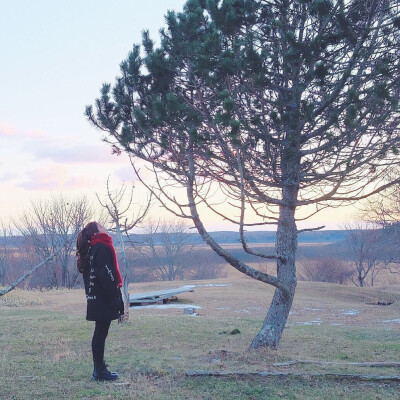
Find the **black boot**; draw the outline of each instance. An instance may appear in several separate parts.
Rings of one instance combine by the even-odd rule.
[[[117,373],[115,372],[111,372],[107,369],[107,365],[103,362],[94,362],[94,364],[93,379],[97,381],[113,381],[118,379],[119,377]]]

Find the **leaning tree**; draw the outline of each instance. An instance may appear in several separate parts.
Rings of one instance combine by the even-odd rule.
[[[399,44],[400,14],[397,0],[187,0],[182,13],[170,11],[166,17],[167,27],[160,31],[160,44],[156,46],[145,31],[141,46],[135,45],[126,60],[121,63],[121,73],[114,85],[104,84],[94,107],[88,106],[86,112],[88,119],[105,133],[104,139],[130,155],[132,160],[141,159],[149,162],[156,174],[155,185],[147,184],[166,208],[183,217],[192,219],[198,231],[209,246],[234,267],[249,276],[274,286],[276,290],[262,327],[250,347],[277,347],[291,307],[296,287],[295,257],[297,246],[296,210],[303,206],[315,213],[325,207],[356,201],[378,193],[398,179],[385,180],[398,162],[400,64]],[[238,224],[242,244],[245,251],[263,258],[276,259],[276,277],[253,269],[219,246],[208,233],[200,216],[204,205],[226,219]],[[244,230],[250,224],[277,224],[275,255],[256,252],[246,243]],[[184,187],[187,197],[185,201],[175,197],[169,183]],[[216,188],[231,200],[220,205],[212,196]],[[260,221],[248,220],[250,214]],[[236,212],[228,212],[229,204]]]

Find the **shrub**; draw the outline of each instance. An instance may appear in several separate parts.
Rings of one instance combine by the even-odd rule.
[[[191,279],[195,280],[214,279],[219,278],[226,277],[226,272],[225,272],[223,264],[211,263],[206,263],[202,262],[191,269],[192,274]]]
[[[345,261],[331,257],[323,257],[323,258],[312,260],[308,260],[301,265],[302,271],[299,275],[301,280],[320,282],[326,282],[344,284],[350,279],[354,272]]]

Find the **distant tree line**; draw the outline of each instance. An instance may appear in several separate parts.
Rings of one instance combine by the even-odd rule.
[[[358,222],[346,225],[345,230],[346,235],[345,240],[337,243],[332,251],[332,245],[326,248],[325,255],[321,252],[318,258],[315,254],[311,255],[307,261],[303,263],[300,277],[305,280],[338,283],[352,283],[359,287],[374,286],[379,275],[386,274],[400,277],[400,186],[395,186],[388,191],[384,192],[381,196],[373,198],[363,205],[360,213]]]
[[[182,222],[162,221],[146,224],[143,235],[131,235],[130,230],[143,221],[149,207],[149,203],[128,221],[125,213],[132,207],[131,195],[125,205],[121,200],[126,190],[119,190],[114,194],[108,186],[107,200],[101,202],[107,213],[101,213],[84,197],[73,199],[60,195],[45,201],[32,202],[29,208],[17,219],[7,224],[0,220],[0,286],[6,286],[17,280],[33,267],[56,252],[56,256],[52,258],[38,271],[26,278],[22,284],[23,288],[58,288],[62,287],[71,288],[82,286],[82,278],[76,268],[75,243],[78,232],[91,220],[98,221],[108,228],[117,249],[119,259],[125,275],[136,281],[216,278],[222,274],[218,256],[202,254],[201,259],[194,260],[191,255],[195,245],[189,243],[189,227]]]
[[[146,221],[145,217],[150,206],[150,199],[133,213],[132,191],[127,192],[124,185],[116,191],[112,191],[107,181],[107,200],[98,200],[108,212],[102,214],[84,197],[72,199],[61,195],[32,203],[20,218],[8,224],[0,220],[0,286],[5,286],[15,281],[32,267],[59,249],[59,253],[38,272],[30,276],[23,283],[24,287],[58,288],[63,287],[72,288],[82,285],[81,275],[77,272],[75,262],[75,238],[84,225],[91,220],[97,220],[109,228],[118,249],[123,245],[123,260],[130,282],[200,279],[212,279],[224,276],[226,263],[211,250],[199,243],[199,235],[191,232],[190,226],[180,220],[160,221]],[[301,280],[348,284],[359,286],[374,286],[381,275],[400,277],[400,187],[396,186],[362,205],[358,223],[348,224],[342,231],[305,232],[315,241],[312,245],[301,246],[297,256]],[[222,244],[237,242],[238,246],[230,246],[230,252],[241,261],[254,265],[259,263],[258,257],[242,250],[236,232],[213,232],[214,237]],[[276,233],[269,231],[264,232],[258,231],[249,236],[255,251],[266,251]],[[275,265],[259,267],[275,275]],[[132,228],[140,225],[142,233],[131,233]],[[130,219],[126,216],[128,211],[132,213]],[[311,239],[305,237],[304,243]]]
[[[318,241],[300,247],[297,257],[300,280],[335,283],[361,286],[374,286],[381,275],[393,274],[393,278],[400,277],[399,259],[400,223],[391,223],[389,227],[381,228],[378,224],[372,225],[364,222],[356,224],[346,230],[338,232],[337,237],[344,239],[322,243]],[[130,282],[175,280],[213,279],[226,276],[226,262],[204,245],[196,244],[188,228],[178,221],[162,222],[143,224],[143,234],[124,235],[125,253]],[[45,237],[25,236],[3,227],[0,238],[0,286],[5,286],[15,280],[48,253],[42,250]],[[76,272],[74,248],[70,248],[68,256],[65,251],[40,271],[25,282],[24,288],[39,287],[43,288],[78,287],[82,285],[81,275]],[[257,257],[244,252],[239,245],[229,249],[234,256],[253,266],[259,262]],[[253,249],[263,252],[270,243],[257,243]],[[37,253],[32,243],[35,239],[42,246]],[[271,263],[267,267],[270,273],[275,273],[275,265]],[[215,232],[215,237],[224,236],[230,232]],[[63,268],[68,279],[63,285]],[[116,234],[112,234],[117,244]]]

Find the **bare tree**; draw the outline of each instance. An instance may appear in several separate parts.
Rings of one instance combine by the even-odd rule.
[[[360,213],[361,219],[369,223],[381,228],[382,239],[381,244],[382,262],[383,264],[381,268],[385,269],[391,273],[400,274],[400,189],[400,185],[395,185],[378,196],[375,196],[364,203]]]
[[[10,239],[12,235],[10,227],[6,225],[4,221],[0,221],[0,285],[5,285],[6,281],[6,276],[10,266],[11,250],[11,246]]]
[[[69,262],[74,249],[74,244],[72,238],[76,238],[79,231],[93,216],[93,210],[85,197],[74,199],[68,199],[62,195],[52,197],[49,201],[32,202],[30,210],[25,212],[22,216],[20,220],[15,222],[17,228],[34,251],[36,256],[39,260],[46,259],[58,249],[61,247],[57,254],[57,258],[52,258],[47,262],[49,278],[48,282],[50,286],[59,286],[59,281],[56,268],[58,262],[61,268],[61,286],[70,287],[75,283],[77,278],[75,268],[71,274],[69,267]]]
[[[152,272],[158,280],[165,281],[172,281],[178,278],[183,279],[185,271],[189,270],[191,266],[187,264],[185,259],[192,251],[194,246],[189,244],[189,231],[190,227],[184,222],[180,220],[168,222],[164,220],[163,222],[153,223],[149,223],[145,229],[145,234],[142,246],[138,246],[137,249],[149,262]]]
[[[135,227],[142,223],[148,213],[151,203],[151,196],[140,206],[136,214],[133,210],[134,206],[133,200],[134,188],[134,183],[129,187],[124,183],[117,189],[113,190],[110,186],[110,178],[108,177],[106,184],[106,197],[103,201],[97,193],[96,196],[101,206],[107,211],[108,223],[110,230],[116,234],[117,244],[117,249],[122,263],[123,290],[123,294],[125,305],[125,318],[129,318],[129,271],[130,271],[125,249],[124,234],[129,238],[129,232]]]
[[[346,242],[350,250],[351,257],[354,267],[354,275],[352,280],[355,285],[362,287],[369,285],[373,286],[375,281],[376,276],[379,272],[379,266],[384,257],[384,252],[383,245],[384,241],[383,232],[380,228],[367,223],[358,222],[351,225],[346,226],[348,233],[348,238]]]
[[[343,260],[331,257],[324,257],[317,259],[304,261],[302,264],[302,272],[300,275],[300,279],[317,282],[326,282],[344,284],[354,275],[354,271],[349,267],[348,263]]]
[[[147,161],[155,171],[156,185],[144,182],[166,208],[183,218],[191,219],[205,242],[232,266],[250,277],[272,285],[276,288],[268,313],[259,332],[250,347],[277,347],[291,308],[297,284],[295,258],[300,230],[297,226],[296,209],[306,206],[312,208],[311,215],[324,208],[364,199],[400,181],[398,177],[383,181],[400,161],[398,154],[400,142],[399,126],[400,60],[399,4],[397,0],[317,0],[255,0],[219,1],[188,0],[180,14],[172,11],[167,14],[167,28],[161,31],[160,44],[157,48],[146,31],[141,46],[134,46],[127,59],[121,63],[121,74],[114,86],[104,84],[94,106],[86,109],[87,118],[107,135],[106,140],[135,158]],[[208,232],[200,215],[203,204],[226,220],[238,225],[244,251],[276,262],[276,275],[263,273],[242,262],[217,243]],[[245,226],[271,224],[277,225],[276,251],[270,254],[255,251],[246,244]],[[183,201],[172,194],[171,184],[185,188],[187,198]],[[211,195],[217,190],[226,195],[226,200],[219,203]]]

